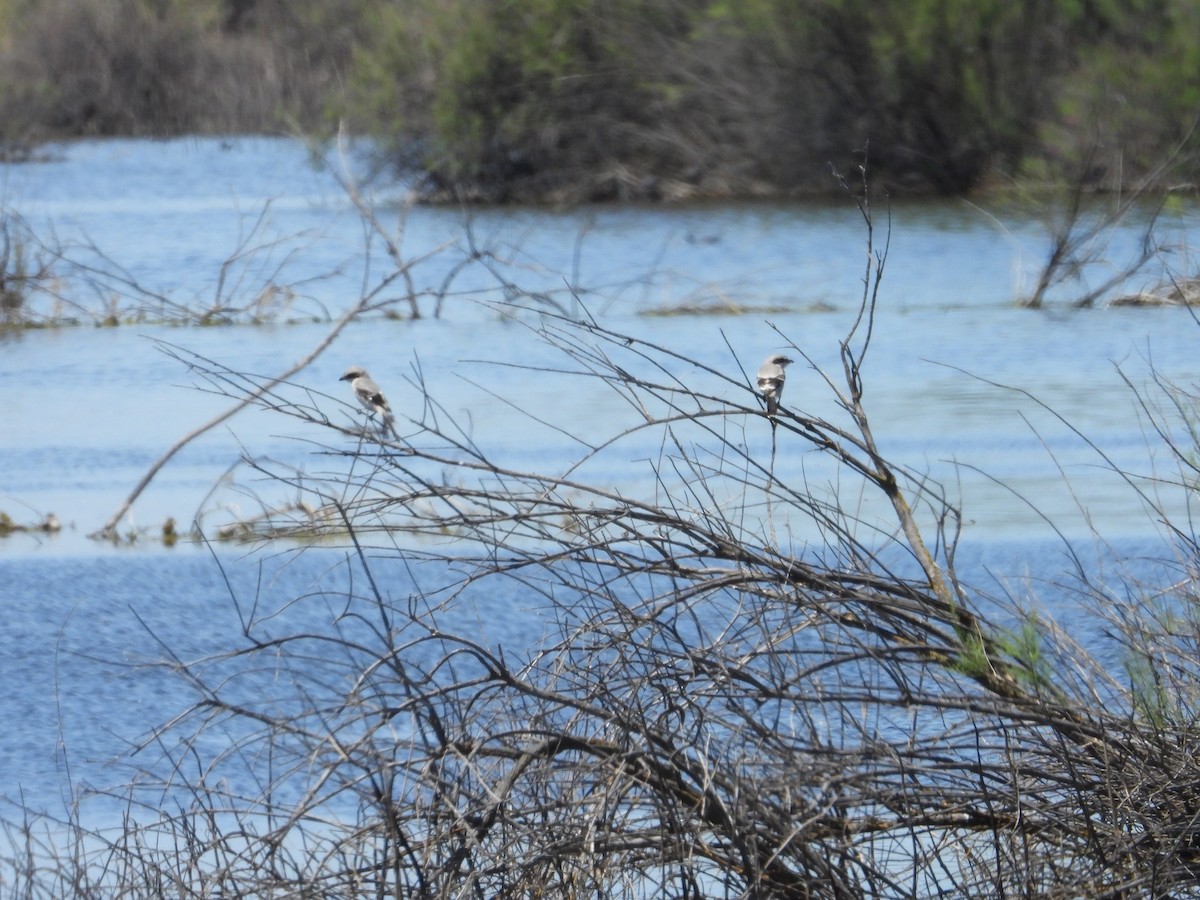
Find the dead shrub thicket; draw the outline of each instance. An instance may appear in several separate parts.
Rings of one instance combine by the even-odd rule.
[[[401,416],[404,439],[388,440],[320,416],[306,396],[196,358],[193,368],[224,392],[329,428],[325,473],[258,466],[307,500],[293,533],[343,541],[355,587],[329,603],[328,628],[296,630],[239,597],[244,634],[222,659],[164,661],[200,694],[193,709],[149,738],[175,763],[165,788],[188,801],[154,816],[137,807],[118,836],[87,835],[73,879],[91,890],[112,882],[128,897],[166,890],[178,896],[636,897],[1162,896],[1196,889],[1195,811],[1200,801],[1194,722],[1196,602],[1190,570],[1171,591],[1120,607],[1080,569],[1078,588],[1107,613],[1137,665],[1128,679],[1107,671],[1043,615],[1017,611],[960,579],[954,562],[959,514],[937,485],[885,456],[872,433],[864,372],[887,255],[865,199],[859,200],[870,242],[861,313],[840,346],[841,371],[821,373],[839,408],[829,421],[787,406],[771,428],[746,373],[714,370],[585,317],[509,309],[507,314],[562,353],[562,364],[529,373],[561,380],[572,391],[610,391],[629,405],[631,425],[612,435],[578,434],[579,462],[557,473],[518,468],[475,439],[424,383],[425,407]],[[538,611],[548,633],[536,646],[509,646],[460,624],[483,604]],[[586,473],[644,465],[646,490],[634,491]],[[532,432],[552,424],[552,412],[513,404]],[[1178,529],[1178,548],[1195,559],[1195,537]],[[659,453],[628,461],[649,442]],[[270,690],[238,689],[263,677]]]

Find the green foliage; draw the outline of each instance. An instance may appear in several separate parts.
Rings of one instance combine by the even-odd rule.
[[[1179,700],[1163,681],[1152,660],[1143,653],[1132,652],[1126,658],[1125,665],[1130,684],[1130,691],[1136,716],[1154,729],[1160,730],[1171,725],[1178,707]]]
[[[1015,676],[1020,679],[1025,687],[1032,690],[1052,688],[1054,684],[1054,672],[1051,660],[1047,658],[1044,650],[1047,640],[1044,626],[1035,612],[1030,612],[1022,620],[1016,631],[1004,632],[999,642],[1005,653],[1018,664],[1012,670]]]
[[[1008,681],[1019,689],[1041,695],[1054,695],[1056,691],[1054,665],[1045,652],[1048,640],[1044,625],[1034,610],[1022,615],[1016,630],[997,629],[984,632],[977,621],[956,628],[959,647],[951,662],[951,669],[980,682]]]
[[[695,138],[698,49],[733,31],[744,33],[732,6],[626,0],[609,4],[590,0],[541,0],[484,4],[453,2],[416,4],[392,15],[382,38],[360,54],[354,83],[369,119],[377,120],[384,106],[402,109],[403,127],[395,132],[401,156],[417,137],[421,156],[410,162],[434,172],[441,183],[496,194],[523,180],[537,182],[541,191],[618,171],[631,173],[627,181],[668,177],[697,166],[697,153],[710,155],[719,143],[706,141],[693,148],[676,133],[690,117]],[[391,104],[413,82],[430,87],[422,102]],[[401,72],[392,89],[380,86],[389,70]],[[710,82],[738,74],[733,67]],[[621,190],[610,181],[601,190]]]
[[[1200,47],[1194,37],[1200,30],[1200,8],[1185,0],[1167,0],[1163,2],[1132,3],[1126,19],[1101,33],[1079,56],[1056,96],[1055,107],[1041,128],[1042,145],[1033,159],[1047,169],[1050,178],[1071,178],[1080,167],[1079,160],[1086,160],[1088,180],[1097,186],[1116,189],[1170,162],[1162,178],[1168,185],[1176,179],[1174,171],[1179,163],[1191,169],[1182,173],[1182,180],[1195,179],[1195,153],[1200,147],[1194,134],[1200,115]]]
[[[418,146],[420,156],[410,161],[451,181],[478,180],[502,183],[519,170],[539,167],[566,144],[576,148],[586,144],[588,113],[597,108],[597,98],[623,96],[631,104],[640,91],[621,28],[634,22],[644,23],[642,4],[543,0],[479,4],[464,0],[427,0],[375,13],[374,39],[355,56],[352,108],[361,122],[382,122],[401,156]]]
[[[998,0],[895,0],[881,5],[858,0],[791,0],[623,2],[603,5],[587,0],[535,0],[529,3],[425,0],[385,11],[386,25],[356,58],[357,107],[366,122],[384,119],[386,110],[402,110],[401,126],[390,131],[400,155],[419,137],[422,157],[407,160],[458,186],[509,185],[559,168],[562,181],[607,168],[630,171],[635,179],[690,177],[688,173],[737,168],[786,191],[812,183],[828,162],[870,141],[876,168],[895,183],[956,194],[978,186],[997,166],[1012,171],[1029,153],[1040,124],[1052,110],[1055,85],[1089,44],[1129,28],[1129,4]],[[400,99],[415,82],[428,88],[414,103]]]
[[[380,139],[397,164],[429,175],[430,193],[480,199],[585,199],[776,194],[828,189],[827,166],[850,167],[868,142],[876,178],[893,189],[961,193],[1012,175],[1071,182],[1084,172],[1100,187],[1117,187],[1149,174],[1167,181],[1195,179],[1199,149],[1191,137],[1200,104],[1200,7],[1188,0],[746,0],[404,0],[42,0],[0,0],[0,140],[16,142],[86,134],[160,134],[326,128],[343,121]],[[1157,169],[1179,147],[1189,154],[1169,179]]]
[[[978,633],[962,633],[960,637],[961,644],[960,649],[952,664],[953,669],[969,677],[978,679],[987,677],[993,670],[993,665],[988,653],[987,644]]]

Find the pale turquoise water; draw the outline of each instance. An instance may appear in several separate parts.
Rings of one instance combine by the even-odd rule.
[[[240,248],[248,250],[226,267],[221,296],[242,305],[269,284],[292,287],[294,301],[276,323],[216,328],[176,327],[155,323],[26,331],[0,338],[0,509],[25,522],[54,511],[67,526],[58,536],[15,535],[0,541],[1,657],[0,721],[14,723],[0,737],[1,793],[52,805],[65,791],[64,747],[73,777],[97,785],[124,775],[102,764],[192,699],[179,682],[135,665],[162,652],[143,623],[167,645],[201,653],[224,646],[237,626],[227,582],[204,548],[113,547],[88,541],[153,461],[177,438],[226,406],[155,342],[165,342],[243,371],[268,375],[284,369],[318,342],[347,302],[388,269],[337,183],[293,143],[258,140],[84,143],[58,148],[50,162],[5,169],[2,199],[40,234],[54,233],[71,257],[108,271],[83,292],[79,273],[58,287],[89,316],[114,296],[121,305],[143,302],[148,294],[191,306],[215,299],[223,263]],[[780,341],[770,322],[824,366],[837,366],[837,348],[860,297],[864,246],[862,220],[848,203],[573,210],[411,210],[402,247],[410,259],[434,253],[411,270],[417,292],[436,290],[462,260],[467,236],[496,255],[492,272],[472,263],[453,279],[439,319],[425,296],[420,320],[376,318],[354,324],[291,387],[334,417],[352,413],[338,376],[351,361],[367,365],[403,413],[417,414],[416,364],[441,404],[501,460],[559,471],[573,459],[578,445],[517,417],[493,395],[507,396],[569,431],[596,437],[628,426],[631,410],[610,393],[573,390],[514,366],[561,366],[560,356],[496,313],[504,279],[570,308],[568,282],[603,323],[727,372],[753,369]],[[1044,232],[1028,217],[1006,217],[1002,227],[964,203],[897,204],[874,348],[865,372],[877,438],[894,459],[941,480],[965,508],[964,544],[975,559],[1051,576],[1064,562],[1047,517],[1070,536],[1085,537],[1092,528],[1154,554],[1159,531],[1121,479],[1059,419],[1020,393],[1002,390],[962,372],[1031,392],[1096,442],[1117,466],[1142,475],[1173,470],[1115,367],[1141,386],[1154,368],[1185,387],[1198,379],[1197,325],[1186,310],[1069,310],[1065,289],[1051,308],[1037,313],[1013,306],[1044,247]],[[243,454],[316,467],[311,427],[252,409],[196,442],[169,464],[134,508],[125,530],[201,515],[207,528],[255,510],[254,492],[270,490],[236,464]],[[279,605],[321,583],[340,589],[326,554],[290,559],[227,549],[222,557],[238,600],[259,591]],[[646,434],[588,472],[633,492],[648,489],[657,440]],[[814,373],[796,365],[788,378],[788,404],[832,419],[838,412]],[[735,316],[646,316],[684,303],[770,308]],[[533,613],[504,618],[509,645],[535,642],[545,624]],[[780,473],[822,475],[809,458],[782,454]],[[396,226],[398,190],[380,193],[380,221]],[[1188,493],[1163,487],[1163,503],[1182,516]],[[726,383],[712,391],[739,403],[747,397]],[[766,445],[767,433],[753,422],[745,440]],[[330,621],[328,609],[316,608],[310,626]],[[1136,237],[1120,235],[1110,260]],[[54,298],[39,297],[39,312],[50,313]],[[704,379],[681,363],[680,378]]]

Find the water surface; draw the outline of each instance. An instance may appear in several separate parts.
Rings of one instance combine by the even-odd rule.
[[[89,323],[111,302],[146,313],[135,323],[12,332],[0,338],[0,509],[22,522],[55,512],[67,526],[59,535],[14,535],[0,541],[4,699],[0,793],[49,807],[70,793],[69,783],[122,783],[129,770],[107,763],[194,699],[182,682],[144,664],[169,648],[198,656],[226,647],[239,630],[238,603],[254,597],[282,606],[300,595],[335,596],[346,587],[337,552],[221,549],[219,567],[208,548],[157,546],[152,538],[166,517],[211,527],[256,511],[256,492],[271,490],[238,462],[246,456],[319,471],[331,464],[317,450],[330,436],[292,418],[252,408],[190,445],[162,471],[122,525],[124,534],[146,529],[137,545],[114,547],[88,540],[167,446],[229,405],[163,345],[257,376],[277,374],[318,344],[340,311],[388,272],[390,263],[335,178],[300,146],[277,139],[87,142],[57,147],[48,162],[4,168],[2,199],[41,235],[53,234],[74,261],[97,267],[90,291],[63,295],[73,316]],[[356,415],[338,375],[352,362],[368,366],[404,419],[419,419],[418,372],[440,403],[501,461],[524,468],[562,472],[582,451],[563,432],[598,438],[630,426],[633,411],[614,394],[532,374],[529,367],[562,367],[562,354],[533,337],[534,312],[509,321],[494,305],[513,295],[577,312],[583,305],[605,325],[724,372],[750,372],[786,338],[831,372],[861,296],[866,241],[861,216],[848,202],[526,210],[404,209],[399,189],[379,185],[374,196],[379,220],[394,231],[403,222],[402,252],[415,263],[410,274],[424,314],[418,319],[375,317],[355,323],[287,389],[339,421]],[[1173,550],[1120,473],[1179,478],[1125,379],[1153,394],[1152,373],[1194,391],[1197,326],[1186,309],[1068,309],[1074,285],[1061,288],[1042,312],[1016,308],[1046,250],[1045,230],[1034,217],[994,210],[999,220],[963,203],[894,203],[890,210],[891,239],[874,340],[864,373],[876,438],[892,459],[938,480],[964,511],[963,558],[984,579],[999,571],[1043,584],[1068,567],[1058,532],[1086,542],[1095,530],[1134,555],[1171,557]],[[648,493],[662,437],[645,431],[587,471],[597,482]],[[287,287],[291,300],[263,323],[201,328],[165,324],[179,306],[247,305],[266,290]],[[532,647],[547,628],[537,609],[470,612],[484,639]],[[816,372],[798,363],[788,375],[788,405],[835,421],[841,413]],[[749,393],[680,362],[676,375],[731,402],[748,403]],[[776,465],[782,477],[825,479],[819,459],[783,448]],[[756,453],[770,452],[765,422],[740,417],[728,426]],[[1189,491],[1141,480],[1175,516],[1188,513]],[[1090,278],[1094,282],[1137,242],[1134,228],[1119,234]],[[330,603],[313,603],[293,612],[313,628],[333,621]],[[750,310],[738,315],[646,315],[693,306]],[[505,396],[563,430],[541,427],[496,399]],[[1173,238],[1185,239],[1196,211],[1175,210]],[[462,262],[472,249],[489,251],[491,268]],[[49,315],[54,299],[43,295],[37,312]],[[89,283],[76,272],[63,292]]]

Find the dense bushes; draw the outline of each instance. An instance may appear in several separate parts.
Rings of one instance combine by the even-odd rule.
[[[211,41],[202,15],[182,13],[165,20],[140,3],[81,3],[59,0],[36,7],[22,23],[22,40],[14,43],[7,60],[14,101],[29,128],[56,133],[95,135],[163,133],[223,127],[237,123],[236,108],[224,100],[225,96],[241,105],[248,101],[248,91],[228,91],[229,84],[261,82],[259,70],[235,56],[234,48]]]
[[[274,131],[289,126],[316,128],[333,92],[339,66],[348,54],[349,34],[328,25],[348,3],[239,2],[235,0],[47,0],[9,18],[0,67],[0,136],[11,145],[69,136],[145,135]]]
[[[437,186],[494,200],[559,193],[569,197],[716,195],[824,189],[826,166],[870,141],[877,170],[895,186],[950,194],[972,190],[997,175],[1075,178],[1087,153],[1089,177],[1098,183],[1124,160],[1121,177],[1134,181],[1161,161],[1188,130],[1183,112],[1196,107],[1197,70],[1178,24],[1193,13],[1185,4],[1137,4],[983,0],[969,4],[938,0],[760,0],[739,4],[662,0],[605,4],[583,0],[478,5],[465,0],[428,0],[389,9],[383,39],[358,54],[370,90],[356,107],[370,124],[393,112],[395,146],[416,155],[407,161],[435,174]],[[1096,77],[1111,67],[1113,79]],[[428,87],[410,94],[414,82]]]
[[[430,194],[484,200],[640,198],[774,194],[827,189],[826,163],[844,164],[868,141],[877,170],[895,189],[958,194],[1004,178],[1059,181],[1081,178],[1100,189],[1135,185],[1151,172],[1164,184],[1194,177],[1194,171],[1157,169],[1189,136],[1200,105],[1200,60],[1193,41],[1199,13],[1186,0],[1016,0],[891,0],[885,4],[858,0],[497,0],[413,0],[400,4],[360,0],[55,0],[11,8],[0,24],[7,32],[0,70],[0,126],[9,140],[85,134],[154,134],[320,128],[338,119],[382,138],[394,163],[427,175]]]

